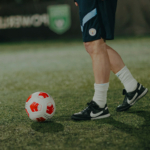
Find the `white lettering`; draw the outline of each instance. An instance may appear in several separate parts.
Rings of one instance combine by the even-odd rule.
[[[48,14],[33,14],[35,15],[26,16],[18,15],[14,16],[10,16],[4,17],[0,16],[0,29],[18,28],[24,27],[22,28],[31,27],[38,27],[43,26],[41,25],[48,26],[49,24],[49,19]]]
[[[4,17],[3,22],[3,27],[4,29],[9,28],[9,19],[10,18]]]
[[[44,25],[47,26],[49,25],[49,16],[47,14],[43,14],[42,16],[41,14],[41,20]]]
[[[23,16],[16,16],[15,19],[15,23],[14,27],[16,28],[20,28],[21,27],[22,17]]]
[[[34,27],[38,27],[42,25],[41,18],[40,20],[40,15],[36,14],[32,16],[32,23]]]
[[[2,24],[3,19],[4,18],[0,17],[0,29],[3,29],[3,25]]]
[[[14,16],[7,17],[9,18],[9,26],[10,28],[14,28],[15,20]]]
[[[32,23],[31,21],[31,17],[29,16],[22,16],[22,26],[25,27],[31,27]]]

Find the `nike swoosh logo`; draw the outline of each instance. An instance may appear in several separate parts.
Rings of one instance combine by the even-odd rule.
[[[127,103],[130,104],[134,101],[138,94],[137,92],[135,95],[131,100],[127,99]]]
[[[93,118],[98,116],[102,114],[103,112],[102,110],[101,112],[94,114],[92,111],[90,114],[91,117]]]

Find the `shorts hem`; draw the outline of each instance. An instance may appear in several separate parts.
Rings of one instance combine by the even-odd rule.
[[[83,42],[90,42],[98,40],[102,38],[105,40],[114,40],[114,38],[106,38],[101,37],[97,38],[89,40],[83,40]]]

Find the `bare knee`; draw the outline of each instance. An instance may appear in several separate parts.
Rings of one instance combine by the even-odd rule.
[[[84,44],[86,51],[90,54],[92,54],[94,52],[94,48],[95,46],[93,41],[91,42],[85,42]]]
[[[103,49],[104,51],[104,45],[106,48],[106,45],[103,39],[99,39],[101,40],[98,40],[90,42],[85,42],[84,45],[87,52],[91,55],[100,53]]]

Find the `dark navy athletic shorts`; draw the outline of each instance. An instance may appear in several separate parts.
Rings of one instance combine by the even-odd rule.
[[[81,28],[83,36],[83,41],[86,42],[97,40],[102,38],[106,40],[110,40],[114,39],[114,32],[115,20],[115,16],[117,4],[117,0],[74,0],[78,3],[79,7],[80,18]]]

